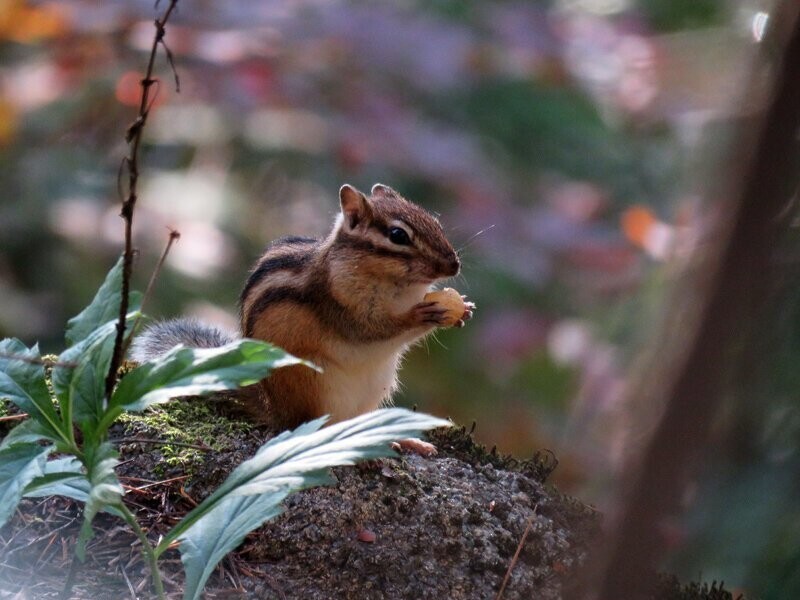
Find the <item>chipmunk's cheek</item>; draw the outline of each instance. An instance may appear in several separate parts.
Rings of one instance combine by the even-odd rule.
[[[449,276],[444,273],[439,263],[434,263],[425,266],[424,271],[424,278],[431,281],[435,281],[443,279]]]
[[[398,285],[391,300],[391,307],[393,314],[404,314],[420,303],[425,295],[430,289],[429,283],[410,283],[406,282],[403,286]]]
[[[383,257],[375,257],[371,256],[365,258],[358,263],[360,269],[376,278],[385,282],[396,285],[404,281],[408,278],[408,270],[405,262],[396,260],[387,260]]]

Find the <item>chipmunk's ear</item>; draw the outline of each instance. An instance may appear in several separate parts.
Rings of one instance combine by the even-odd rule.
[[[387,195],[398,194],[392,188],[386,185],[379,183],[377,183],[372,186],[371,191],[371,195]]]
[[[365,195],[349,184],[345,184],[340,188],[339,195],[342,213],[349,228],[353,229],[360,223],[371,218],[372,212],[369,202]]]

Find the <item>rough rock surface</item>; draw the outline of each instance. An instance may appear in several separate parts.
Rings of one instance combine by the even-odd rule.
[[[585,557],[585,528],[591,524],[590,514],[565,511],[563,499],[526,474],[501,469],[488,464],[475,466],[447,456],[429,459],[411,455],[399,461],[390,460],[372,469],[337,469],[338,486],[297,494],[287,502],[287,513],[266,527],[256,540],[245,546],[246,557],[258,563],[287,598],[434,599],[494,598],[530,521],[530,528],[504,594],[504,598],[560,598],[562,574],[569,571]]]
[[[247,537],[240,549],[225,559],[207,586],[207,598],[240,597],[287,599],[494,598],[511,570],[502,598],[561,598],[562,585],[585,558],[589,543],[597,534],[599,518],[590,508],[561,495],[543,482],[550,469],[544,458],[522,463],[490,453],[473,444],[467,432],[456,428],[432,434],[440,454],[432,459],[411,455],[334,470],[337,484],[296,493],[286,501],[286,513]],[[195,451],[183,464],[162,444],[130,441],[163,438],[163,425],[133,420],[113,433],[122,440],[120,478],[131,489],[126,497],[153,541],[219,484],[227,473],[266,440],[267,431],[253,427],[233,428],[224,423],[211,428],[213,439],[194,440],[194,444],[215,444],[215,451]],[[77,506],[64,498],[24,503],[16,518],[0,531],[0,591],[0,597],[55,598],[69,572],[70,554],[80,523]],[[148,598],[149,580],[134,538],[119,520],[102,514],[96,522],[97,537],[89,545],[89,561],[76,572],[72,597],[101,599]],[[180,597],[182,575],[177,552],[169,552],[161,564],[169,597]]]

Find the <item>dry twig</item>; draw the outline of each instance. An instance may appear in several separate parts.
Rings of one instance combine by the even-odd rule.
[[[28,413],[19,413],[21,414],[9,415],[0,417],[0,423],[10,421],[17,420],[21,420],[26,418],[29,416]]]
[[[205,452],[209,452],[214,450],[210,446],[165,440],[150,438],[137,438],[120,438],[108,440],[117,444],[128,443],[150,444],[161,445],[168,445],[182,447],[199,450]]]
[[[180,233],[176,230],[170,228],[167,242],[163,251],[154,269],[142,299],[141,306],[142,313],[145,306],[152,293],[164,263],[170,251],[173,244],[180,239]],[[128,338],[125,344],[121,354],[124,357],[127,353],[129,347],[132,342],[141,321],[140,315],[133,324],[131,334]]]
[[[128,193],[122,205],[121,216],[125,223],[125,244],[123,259],[122,287],[119,316],[113,353],[105,383],[106,396],[110,396],[116,380],[116,375],[122,360],[126,317],[129,305],[129,297],[133,258],[132,235],[133,214],[136,205],[139,170],[138,161],[142,135],[152,103],[151,88],[158,82],[153,77],[155,59],[159,43],[166,49],[168,60],[174,72],[174,65],[171,54],[164,43],[165,27],[177,4],[177,0],[172,0],[161,18],[155,21],[156,30],[145,75],[141,81],[142,95],[137,117],[129,127],[126,133],[126,140],[129,144],[129,153],[122,163],[128,172]],[[177,74],[175,74],[176,86],[178,83]]]
[[[539,506],[538,502],[534,507],[533,511],[527,522],[526,527],[510,563],[495,600],[501,600],[502,596],[510,578],[513,569],[517,562],[523,548]]]
[[[0,358],[12,360],[18,360],[25,363],[41,365],[48,367],[76,368],[78,366],[76,362],[66,361],[59,361],[41,357],[33,357],[10,353],[0,352]]]

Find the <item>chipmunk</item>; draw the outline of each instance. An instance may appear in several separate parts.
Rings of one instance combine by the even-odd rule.
[[[397,386],[397,373],[402,356],[409,346],[446,323],[443,304],[422,300],[434,282],[457,275],[461,263],[437,219],[387,186],[376,183],[368,197],[350,185],[342,186],[339,193],[341,210],[325,240],[290,236],[273,242],[252,269],[240,297],[241,336],[269,341],[293,354],[319,365],[322,373],[301,365],[280,368],[260,383],[256,410],[280,427],[291,427],[328,413],[334,422],[366,413],[389,401]],[[194,347],[219,347],[236,337],[192,320],[182,319],[154,324],[135,340],[131,358],[139,362],[158,356],[178,344]],[[464,303],[464,313],[455,325],[462,326],[472,315],[473,303]]]

